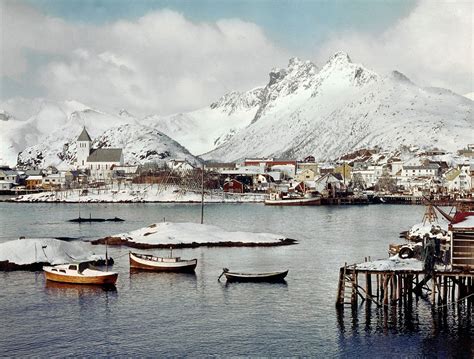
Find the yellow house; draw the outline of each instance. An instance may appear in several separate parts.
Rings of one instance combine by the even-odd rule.
[[[314,171],[311,169],[304,169],[296,175],[296,180],[299,182],[309,181],[313,181],[315,179],[316,175],[315,171]]]
[[[346,163],[341,164],[343,165],[338,166],[334,169],[334,173],[340,173],[346,183],[348,183],[351,179],[352,167]]]

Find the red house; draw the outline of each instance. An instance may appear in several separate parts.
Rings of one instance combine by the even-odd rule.
[[[244,193],[244,184],[241,182],[235,179],[231,179],[231,180],[225,182],[223,188],[224,192],[235,193]]]

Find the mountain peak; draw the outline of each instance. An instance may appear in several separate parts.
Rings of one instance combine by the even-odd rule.
[[[337,51],[328,61],[328,63],[341,63],[339,64],[346,63],[352,63],[352,61],[348,54],[346,52],[342,51]]]
[[[119,116],[124,117],[134,117],[133,115],[129,113],[126,109],[121,109],[119,112]]]

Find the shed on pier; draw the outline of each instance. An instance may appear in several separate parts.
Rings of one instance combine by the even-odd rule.
[[[452,234],[451,257],[452,268],[470,271],[474,271],[474,212],[457,212],[449,228]]]

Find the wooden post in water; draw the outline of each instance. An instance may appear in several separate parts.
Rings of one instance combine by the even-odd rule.
[[[383,277],[383,303],[384,305],[388,305],[388,279],[389,281],[388,275],[384,274]]]
[[[372,274],[366,273],[366,296],[367,300],[372,298],[372,288],[371,275]]]

